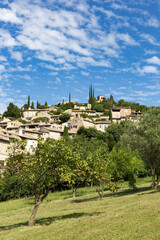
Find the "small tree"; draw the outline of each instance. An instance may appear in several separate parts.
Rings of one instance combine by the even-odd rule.
[[[103,112],[103,105],[101,104],[97,104],[94,106],[94,110],[96,110],[98,112]]]
[[[143,162],[140,157],[137,151],[132,151],[130,147],[128,146],[123,146],[123,144],[120,144],[120,146],[116,148],[113,148],[111,152],[110,152],[108,156],[109,158],[109,162],[108,167],[110,174],[111,172],[112,179],[116,182],[121,181],[125,181],[123,180],[128,179],[130,187],[136,188],[135,184],[136,182],[136,177],[138,174],[140,172],[144,170],[144,166]]]
[[[52,139],[48,139],[45,143],[39,141],[35,154],[31,155],[25,153],[24,148],[25,147],[24,142],[16,141],[12,146],[10,156],[7,162],[7,171],[20,177],[24,180],[32,184],[33,188],[33,194],[35,198],[35,203],[30,219],[28,223],[29,226],[33,226],[36,214],[39,206],[47,196],[49,193],[49,191],[60,183],[64,181],[69,181],[70,178],[68,173],[70,172],[69,165],[69,161],[72,156],[72,152],[63,139],[57,141]]]
[[[92,183],[93,183],[96,185],[96,189],[101,201],[103,198],[105,185],[107,185],[113,192],[115,189],[115,185],[112,181],[110,172],[108,170],[108,152],[106,148],[100,147],[100,148],[93,152],[89,154],[86,160],[87,164],[87,168],[88,176]]]
[[[66,113],[65,113],[61,115],[60,115],[59,119],[62,123],[67,122],[70,118],[70,114]]]

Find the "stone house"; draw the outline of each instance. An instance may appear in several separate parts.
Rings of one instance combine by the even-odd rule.
[[[75,103],[74,105],[74,109],[85,110],[91,110],[91,104],[87,103],[89,104],[79,103]]]
[[[113,107],[111,111],[112,111],[112,118],[113,122],[120,123],[120,121],[122,121],[126,119],[131,113],[131,107]]]
[[[97,121],[95,122],[94,123],[94,124],[97,130],[104,132],[105,132],[105,130],[111,123],[111,121]]]

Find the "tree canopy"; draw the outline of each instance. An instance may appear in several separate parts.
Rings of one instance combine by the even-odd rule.
[[[124,134],[122,138],[123,142],[127,145],[128,143],[132,148],[133,149],[137,149],[145,163],[146,167],[151,170],[152,176],[153,177],[152,182],[152,187],[154,188],[156,184],[156,188],[157,187],[160,181],[160,143],[159,139],[160,133],[160,108],[150,108],[143,116],[140,121],[136,124],[132,123],[129,123],[129,125],[126,129],[126,133]],[[155,182],[156,181],[155,177],[157,176],[157,185]]]
[[[5,117],[20,118],[22,116],[22,112],[21,111],[17,106],[12,103],[9,103],[9,107],[8,105],[7,109],[3,114],[4,118]]]

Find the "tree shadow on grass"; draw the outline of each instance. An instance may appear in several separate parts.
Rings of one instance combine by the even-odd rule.
[[[148,193],[143,193],[141,192],[145,192],[152,189],[151,188],[150,186],[146,186],[148,187],[143,187],[135,189],[136,190],[130,189],[121,190],[118,192],[109,192],[105,193],[103,197],[105,198],[110,197],[121,197],[133,194],[137,194],[137,193],[146,194],[150,194]],[[96,197],[89,198],[77,199],[72,200],[73,203],[76,203],[85,202],[98,200],[99,198],[98,193]],[[139,195],[141,194],[138,194]]]
[[[128,189],[122,190],[119,192],[112,193],[106,194],[105,193],[104,197],[113,197],[111,196],[116,197],[122,197],[124,196],[131,195],[144,192],[151,190],[151,187],[149,186],[145,187],[141,187],[134,189]],[[146,194],[148,194],[147,192]]]
[[[73,218],[77,218],[85,216],[97,216],[103,213],[101,212],[94,212],[92,213],[74,213],[60,216],[54,217],[42,218],[35,221],[36,224],[43,225],[49,225],[53,222],[58,220],[69,219]]]
[[[77,218],[85,216],[97,216],[103,213],[104,212],[95,212],[91,213],[74,213],[60,216],[54,217],[50,217],[42,218],[35,220],[35,225],[45,225],[47,226],[51,224],[55,221],[66,219]],[[23,223],[19,223],[5,226],[0,226],[0,231],[5,231],[14,229],[25,226],[28,226],[28,222],[21,222]]]

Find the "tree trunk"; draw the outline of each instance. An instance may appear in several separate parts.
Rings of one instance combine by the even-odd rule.
[[[156,188],[155,187],[155,169],[151,169],[152,173],[152,189]]]
[[[155,186],[156,191],[158,187],[160,182],[160,175],[157,180],[157,182]]]
[[[100,200],[103,200],[103,193],[98,194],[100,195]]]
[[[122,181],[121,184],[121,188],[122,190],[123,186],[124,181]]]
[[[96,189],[96,190],[98,193],[101,201],[103,198],[103,189],[100,188],[100,190],[97,186]]]
[[[34,224],[35,217],[38,210],[38,208],[41,203],[42,202],[37,202],[39,203],[36,203],[33,209],[30,219],[28,223],[28,226],[33,226]]]
[[[72,188],[73,192],[73,198],[77,197],[76,196],[76,188]]]

